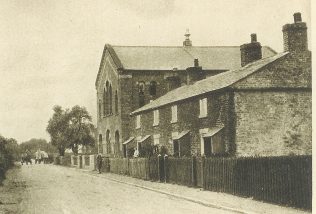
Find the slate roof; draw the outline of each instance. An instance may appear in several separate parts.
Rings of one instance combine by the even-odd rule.
[[[120,61],[122,68],[129,70],[171,70],[176,67],[179,70],[184,70],[189,67],[193,66],[194,59],[199,59],[199,64],[206,70],[227,70],[236,69],[241,67],[240,62],[241,57],[240,54],[240,46],[194,46],[190,47],[174,46],[111,46]],[[274,55],[277,53],[267,46],[263,46],[262,49],[263,58],[269,57]]]
[[[138,109],[131,113],[131,115],[136,114],[148,110],[153,109],[182,100],[220,89],[230,86],[240,80],[246,77],[262,68],[267,65],[285,56],[287,52],[281,53],[274,56],[262,59],[249,64],[241,68],[234,70],[227,71],[214,76],[209,77],[205,79],[198,81],[191,85],[186,85],[173,90],[160,97],[148,104]]]

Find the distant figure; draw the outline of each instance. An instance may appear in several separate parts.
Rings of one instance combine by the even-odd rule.
[[[48,155],[45,151],[41,151],[41,157],[44,164],[47,164],[48,162]]]
[[[102,162],[102,157],[100,153],[97,155],[96,161],[97,159],[97,165],[98,173],[101,174]]]
[[[139,157],[139,152],[137,148],[135,148],[134,155],[133,154],[134,158],[135,158]]]
[[[25,164],[28,165],[28,163],[32,164],[30,152],[29,150],[26,150],[25,153],[22,153],[21,158],[21,163],[23,166],[23,163],[27,163]]]
[[[39,148],[35,154],[35,165],[36,163],[40,164],[42,159],[42,154],[40,149]]]

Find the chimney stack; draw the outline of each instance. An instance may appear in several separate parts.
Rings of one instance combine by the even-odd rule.
[[[251,34],[251,43],[244,44],[240,46],[241,56],[241,65],[242,67],[254,61],[258,60],[262,58],[262,48],[260,43],[258,42],[257,41],[257,35],[255,34]]]
[[[294,23],[284,25],[282,29],[283,33],[284,51],[287,52],[295,52],[295,53],[304,51],[308,50],[307,37],[307,27],[305,22],[302,22],[301,13],[296,13],[292,16],[294,16]]]
[[[201,66],[199,66],[199,62],[198,59],[194,59],[194,67],[190,67],[186,69],[187,73],[187,84],[193,84],[195,82],[206,78],[206,76],[205,71],[203,71]]]

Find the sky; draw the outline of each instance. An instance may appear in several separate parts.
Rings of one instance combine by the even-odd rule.
[[[187,0],[93,0],[0,0],[0,135],[14,138],[21,142],[34,138],[43,138],[49,141],[49,136],[46,131],[47,122],[53,113],[53,105],[60,105],[65,108],[70,108],[75,105],[85,106],[91,114],[96,125],[96,93],[94,85],[105,43],[116,45],[135,45],[182,46],[186,29],[190,30],[193,45],[200,46],[239,45],[249,42],[251,33],[257,33],[258,40],[263,45],[269,46],[278,52],[283,52],[282,25],[293,22],[293,14],[301,11],[303,20],[307,23],[309,41],[311,19],[310,0],[199,0],[195,1]]]

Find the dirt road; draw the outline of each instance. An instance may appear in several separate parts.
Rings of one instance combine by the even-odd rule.
[[[21,191],[17,198],[17,191],[10,191],[16,194],[10,200],[15,202],[8,206],[16,206],[10,211],[6,213],[34,213],[38,214],[55,213],[69,214],[102,213],[155,213],[159,214],[168,213],[177,213],[182,214],[191,213],[230,213],[226,211],[208,207],[144,189],[93,176],[73,169],[57,166],[40,164],[42,165],[24,165],[10,172],[8,179],[12,179],[14,176],[15,183],[23,184],[18,191]],[[24,187],[24,191],[20,190]]]

